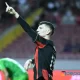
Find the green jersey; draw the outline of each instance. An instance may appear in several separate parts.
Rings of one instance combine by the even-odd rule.
[[[0,70],[2,70],[6,69],[8,71],[9,77],[11,80],[28,80],[28,75],[26,71],[19,63],[14,60],[10,58],[4,58],[0,59]]]

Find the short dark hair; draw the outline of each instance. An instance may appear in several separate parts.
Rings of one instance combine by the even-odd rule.
[[[51,36],[54,32],[55,26],[53,26],[55,25],[48,21],[42,21],[38,24],[40,25],[45,24],[49,26],[52,31]]]

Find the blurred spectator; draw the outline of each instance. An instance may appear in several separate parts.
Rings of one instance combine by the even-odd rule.
[[[38,8],[39,7],[37,3],[38,3],[38,0],[27,0],[27,1],[30,6],[29,6],[31,10],[32,11]]]
[[[79,26],[80,24],[80,14],[78,15],[76,15],[76,22]]]
[[[30,5],[27,0],[18,0],[19,4],[19,6],[18,6],[20,14],[24,17],[30,10]]]
[[[75,53],[79,53],[80,51],[80,43],[78,43],[77,40],[74,47]]]
[[[80,8],[80,0],[76,0],[76,6],[79,10]]]
[[[76,38],[73,48],[73,53],[79,53],[80,51],[80,43],[79,39]]]
[[[64,46],[63,52],[72,52],[72,48],[73,48],[72,44],[71,39],[70,40],[69,38]]]
[[[57,11],[60,7],[60,2],[59,1],[55,1],[55,6],[57,9]]]
[[[73,15],[71,10],[69,9],[67,9],[67,10],[62,18],[62,24],[75,24],[75,16]]]
[[[53,15],[56,21],[55,20],[55,24],[60,24],[61,22],[61,16],[59,12],[60,11],[56,11],[52,13],[54,14]]]
[[[52,13],[55,7],[54,3],[52,2],[48,2],[46,7],[47,7],[48,12],[49,11],[52,11]]]

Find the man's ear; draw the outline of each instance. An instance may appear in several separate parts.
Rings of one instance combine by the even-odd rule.
[[[51,29],[47,29],[46,33],[47,31],[47,35],[51,34],[52,30]]]

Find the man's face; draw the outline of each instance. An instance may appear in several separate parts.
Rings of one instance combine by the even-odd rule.
[[[45,24],[42,24],[41,26],[40,24],[37,30],[37,32],[41,37],[45,37],[50,31],[50,28]]]

